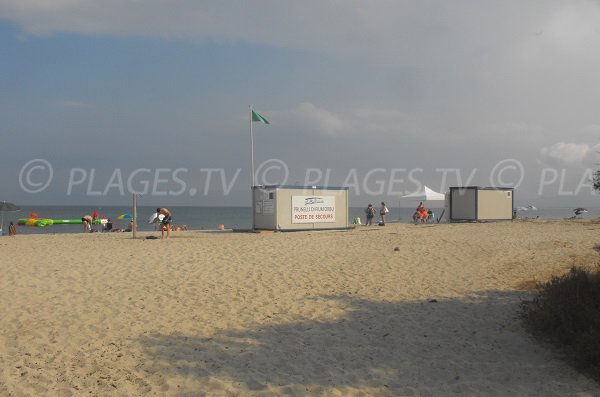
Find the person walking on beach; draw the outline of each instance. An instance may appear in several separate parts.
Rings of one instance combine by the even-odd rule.
[[[161,239],[165,238],[164,237],[164,233],[166,230],[166,238],[170,237],[171,226],[172,222],[172,217],[171,213],[168,209],[164,208],[157,208],[156,212],[160,215],[164,216],[161,222],[160,221],[161,233]]]
[[[380,211],[381,223],[383,225],[385,225],[385,215],[389,213],[389,209],[386,206],[384,202],[381,202],[381,207],[379,213]]]
[[[368,226],[372,226],[372,222],[376,211],[375,210],[375,209],[370,202],[367,207],[365,211],[366,215],[366,225]]]

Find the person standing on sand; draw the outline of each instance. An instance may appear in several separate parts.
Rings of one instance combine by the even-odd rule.
[[[157,208],[156,211],[159,215],[163,215],[164,217],[160,223],[161,233],[161,239],[165,238],[164,237],[164,232],[166,231],[167,233],[166,238],[170,237],[171,226],[172,222],[172,217],[171,213],[168,209],[164,208]]]
[[[385,215],[389,213],[389,209],[386,206],[384,202],[381,202],[381,207],[379,213],[380,211],[381,223],[383,225],[385,225]]]
[[[366,215],[366,226],[372,226],[372,222],[375,214],[375,209],[372,205],[371,202],[368,206],[365,211]]]

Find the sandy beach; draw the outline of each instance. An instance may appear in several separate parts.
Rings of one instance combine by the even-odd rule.
[[[600,224],[587,221],[523,221],[506,223],[421,225],[396,224],[345,231],[280,233],[178,232],[168,240],[131,239],[130,233],[21,235],[0,238],[0,396],[433,396],[600,396],[600,385],[568,366],[557,352],[530,337],[519,320],[519,304],[534,283],[565,272],[573,265],[592,265],[597,262]]]

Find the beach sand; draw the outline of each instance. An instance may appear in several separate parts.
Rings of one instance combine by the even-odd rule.
[[[279,233],[177,232],[168,240],[132,240],[130,233],[21,235],[0,238],[0,396],[12,396],[440,396],[599,396],[600,385],[570,367],[555,350],[533,339],[523,327],[519,318],[519,303],[532,295],[526,288],[567,271],[572,265],[596,265],[600,223],[568,221],[534,221],[478,224],[426,225],[393,224],[345,231]]]

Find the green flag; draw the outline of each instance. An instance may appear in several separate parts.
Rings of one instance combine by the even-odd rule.
[[[255,122],[261,122],[265,124],[270,124],[268,120],[261,115],[256,112],[252,110],[252,121]]]

